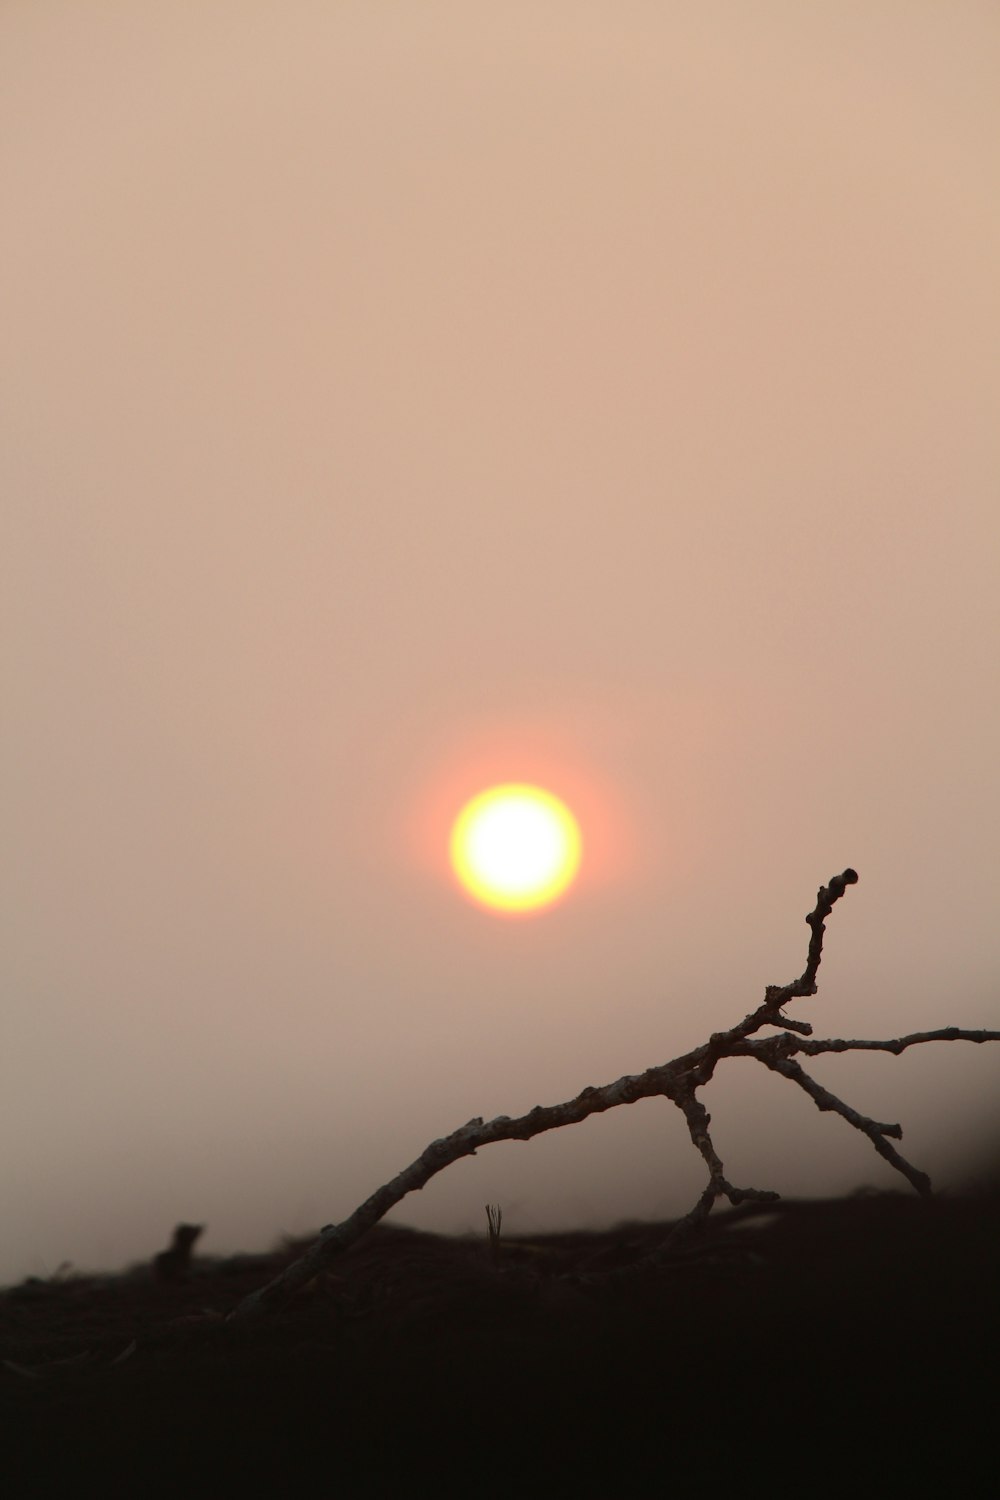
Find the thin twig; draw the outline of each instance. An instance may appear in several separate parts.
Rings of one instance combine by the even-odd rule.
[[[836,1112],[856,1128],[868,1136],[877,1152],[908,1179],[917,1191],[927,1197],[931,1191],[930,1178],[912,1165],[888,1143],[887,1137],[902,1139],[902,1125],[880,1123],[863,1116],[813,1079],[798,1063],[788,1058],[769,1057],[766,1053],[760,1053],[761,1058],[768,1067],[798,1084],[813,1100],[819,1110]]]

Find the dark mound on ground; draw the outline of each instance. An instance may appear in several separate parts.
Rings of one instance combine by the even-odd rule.
[[[397,1495],[403,1486],[436,1495],[533,1497],[628,1492],[634,1482],[730,1489],[752,1479],[814,1487],[834,1478],[877,1490],[934,1475],[968,1494],[995,1421],[1000,1320],[1000,1194],[936,1199],[879,1195],[721,1212],[683,1255],[656,1271],[609,1279],[600,1274],[634,1262],[664,1237],[667,1225],[629,1224],[612,1231],[504,1239],[495,1260],[486,1245],[381,1225],[277,1313],[244,1327],[225,1322],[227,1312],[298,1252],[199,1262],[185,1280],[162,1284],[148,1274],[29,1282],[0,1294],[0,1387],[3,1403],[3,1471],[15,1495],[51,1493],[54,1478],[109,1495],[287,1494],[305,1484],[342,1497]]]

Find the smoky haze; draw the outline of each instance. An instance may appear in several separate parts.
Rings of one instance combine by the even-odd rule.
[[[468,1120],[553,1103],[696,1046],[802,971],[816,886],[850,864],[862,877],[832,914],[817,998],[794,1007],[822,1035],[886,1037],[934,1025],[997,1026],[999,480],[1000,14],[975,0],[718,3],[207,3],[158,7],[8,4],[0,17],[0,167],[3,190],[0,488],[3,494],[4,901],[0,1281],[74,1264],[110,1268],[155,1252],[178,1219],[206,1222],[205,1252],[259,1248],[341,1217],[436,1138]],[[402,1223],[486,1234],[484,1203],[500,1203],[511,1234],[674,1214],[691,1205],[703,1179],[677,1110],[648,1101],[456,1164],[393,1213]],[[540,781],[576,808],[586,844],[580,882],[561,904],[531,921],[492,918],[461,897],[446,867],[448,825],[465,797],[498,780]],[[997,1049],[956,1045],[819,1061],[814,1074],[865,1113],[904,1124],[903,1151],[942,1185],[959,1182],[996,1134]],[[730,1180],[795,1195],[903,1184],[855,1132],[752,1063],[726,1063],[704,1096]]]

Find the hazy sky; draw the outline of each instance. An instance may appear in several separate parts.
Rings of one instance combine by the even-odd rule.
[[[162,6],[8,0],[0,13],[0,490],[3,496],[3,1006],[0,1015],[0,1280],[76,1264],[112,1267],[159,1250],[177,1219],[207,1222],[204,1250],[259,1249],[342,1216],[437,1137],[476,1115],[514,1114],[664,1061],[730,1024],[802,969],[816,886],[850,863],[862,876],[832,917],[818,998],[794,1009],[822,1034],[881,1037],[936,1024],[997,1025],[1000,684],[1000,11],[991,0],[606,0],[336,0],[193,0]],[[486,1234],[484,1203],[500,1202],[511,1233],[677,1213],[694,1201],[703,1177],[677,1110],[656,1099],[456,1164],[396,1212],[405,1223]],[[509,778],[542,782],[577,808],[586,844],[581,880],[563,904],[528,922],[495,919],[461,898],[446,867],[448,824],[467,795]],[[731,1180],[796,1195],[902,1183],[858,1135],[762,1068],[728,1063],[704,1096]],[[827,1058],[813,1071],[863,1111],[904,1124],[903,1151],[943,1183],[957,1179],[996,1105],[1000,1048],[937,1047],[893,1057]]]

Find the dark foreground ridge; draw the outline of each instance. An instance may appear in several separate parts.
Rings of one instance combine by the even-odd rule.
[[[633,1276],[607,1276],[663,1242],[663,1223],[499,1241],[448,1239],[382,1223],[277,1311],[245,1325],[225,1321],[239,1300],[303,1249],[214,1261],[194,1256],[186,1275],[163,1277],[149,1268],[120,1276],[35,1279],[0,1293],[0,1343],[4,1478],[12,1496],[50,1492],[53,1478],[107,1495],[283,1495],[304,1490],[345,1497],[417,1494],[519,1497],[629,1493],[632,1482],[655,1479],[662,1493],[736,1488],[753,1478],[820,1490],[834,1478],[893,1493],[908,1479],[938,1477],[958,1493],[969,1493],[995,1420],[1000,1343],[1000,1191],[963,1196],[863,1194],[842,1200],[752,1203],[717,1214],[669,1263]]]

